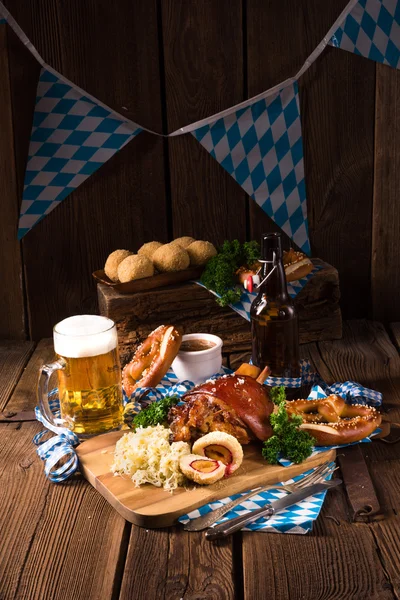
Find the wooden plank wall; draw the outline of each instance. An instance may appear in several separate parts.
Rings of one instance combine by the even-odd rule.
[[[227,238],[258,238],[261,232],[278,228],[190,135],[167,140],[144,133],[118,153],[26,236],[21,245],[15,242],[17,207],[21,194],[39,67],[7,27],[0,25],[0,81],[8,84],[0,90],[0,181],[6,236],[0,239],[0,270],[10,289],[0,291],[0,337],[37,339],[50,335],[53,324],[70,314],[96,311],[96,293],[90,272],[102,266],[108,253],[117,248],[136,248],[150,239],[166,240],[186,234],[220,243]],[[347,0],[327,4],[324,0],[230,0],[191,2],[178,0],[122,0],[114,4],[104,0],[29,0],[5,0],[7,6],[47,62],[102,101],[148,128],[166,133],[224,109],[262,91],[295,73],[338,16]],[[397,71],[330,47],[300,81],[300,88],[310,233],[313,254],[337,266],[341,279],[343,312],[346,317],[374,317],[388,321],[400,319],[400,304],[394,300],[400,288],[399,210],[396,194],[400,155],[397,143]]]

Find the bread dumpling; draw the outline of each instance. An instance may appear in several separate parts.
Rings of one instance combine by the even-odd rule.
[[[104,269],[105,273],[110,280],[116,282],[118,281],[118,266],[124,259],[133,254],[132,252],[128,250],[118,249],[111,253],[108,257],[106,261]]]
[[[154,269],[153,264],[150,259],[145,256],[131,255],[124,259],[120,264],[118,268],[118,278],[121,283],[123,283],[147,277],[151,277],[154,273]]]
[[[143,255],[152,260],[153,255],[163,244],[160,242],[156,241],[152,241],[142,245],[139,249],[137,253],[139,255]]]
[[[209,485],[214,483],[224,477],[226,466],[221,462],[197,455],[193,454],[189,454],[182,457],[179,464],[181,470],[186,477],[201,485]]]
[[[226,465],[226,477],[235,472],[241,465],[243,460],[243,450],[241,445],[235,437],[227,433],[219,431],[215,431],[205,435],[197,440],[193,445],[192,449],[192,453],[200,455],[212,459],[220,461]]]
[[[202,266],[206,264],[211,258],[217,255],[217,251],[213,244],[207,241],[196,240],[186,248],[190,258],[190,262],[191,266]]]
[[[178,245],[166,244],[156,250],[152,258],[154,266],[159,272],[174,272],[183,270],[188,268],[190,263],[189,256],[185,249]]]

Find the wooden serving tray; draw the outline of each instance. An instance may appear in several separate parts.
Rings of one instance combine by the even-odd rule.
[[[115,290],[121,294],[128,294],[150,290],[167,286],[199,278],[204,270],[204,267],[193,267],[181,271],[157,274],[152,276],[124,283],[116,282],[111,281],[106,275],[104,270],[98,270],[92,273],[92,275],[97,282],[105,285]]]
[[[77,447],[81,471],[86,478],[118,512],[126,520],[139,526],[150,528],[164,527],[173,525],[179,517],[207,503],[266,484],[287,480],[326,461],[335,459],[336,451],[332,450],[317,455],[308,459],[299,465],[288,467],[267,464],[261,455],[261,447],[254,445],[244,446],[245,458],[241,467],[232,477],[222,480],[210,486],[194,486],[188,491],[181,487],[171,493],[147,484],[136,488],[129,477],[117,476],[110,472],[116,442],[127,431],[119,431],[98,436],[86,441]]]

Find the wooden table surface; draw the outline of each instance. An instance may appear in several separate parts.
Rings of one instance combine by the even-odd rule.
[[[42,428],[36,421],[11,424],[0,423],[0,600],[24,599],[113,600],[117,599],[226,600],[243,598],[247,600],[390,599],[400,598],[400,444],[388,445],[378,441],[362,446],[385,518],[368,524],[350,524],[349,508],[344,489],[330,493],[312,533],[305,536],[268,534],[248,532],[214,543],[207,542],[201,533],[186,533],[177,527],[166,530],[145,530],[126,523],[89,484],[79,476],[65,484],[52,484],[46,478],[31,438]],[[326,381],[354,380],[383,392],[385,406],[392,421],[400,423],[400,326],[395,324],[386,330],[381,324],[363,321],[345,323],[343,340],[302,346],[302,356],[310,357]],[[33,409],[35,403],[35,391],[39,365],[53,356],[51,340],[43,340],[36,346],[29,342],[0,342],[0,410],[20,411]]]

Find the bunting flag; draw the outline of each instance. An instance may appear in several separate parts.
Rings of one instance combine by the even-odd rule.
[[[308,230],[303,155],[302,136],[297,82],[294,81],[282,89],[224,117],[192,131],[193,135],[203,146],[293,241],[306,253],[310,253]]]
[[[331,38],[330,44],[336,47],[396,68],[400,68],[400,3],[396,0],[359,0]]]
[[[142,131],[140,127],[90,97],[84,95],[84,92],[53,71],[43,67],[40,74],[24,184],[24,189],[19,222],[18,239],[22,238],[29,230],[47,215],[74,190],[124,146]]]

